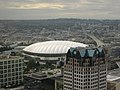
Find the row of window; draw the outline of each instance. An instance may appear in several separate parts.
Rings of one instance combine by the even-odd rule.
[[[72,90],[72,87],[64,85],[64,90]]]
[[[7,71],[7,69],[3,71],[1,69],[0,71],[0,75],[1,75],[9,73],[18,72],[22,72],[23,70],[23,68],[17,68],[13,69],[8,69]]]
[[[15,65],[20,66],[24,65],[24,63],[22,62],[20,62],[18,63],[6,64],[0,65],[1,67],[10,66],[17,66]]]
[[[72,76],[72,72],[68,72],[64,71],[64,75],[67,75]]]
[[[22,62],[24,61],[21,59],[18,60],[15,60],[3,61],[0,62],[0,65],[7,64],[15,63]]]
[[[9,85],[14,86],[14,85],[19,84],[23,82],[23,80],[14,80],[16,81],[5,82],[0,84],[0,87],[5,87]]]
[[[21,76],[17,76],[15,77],[10,77],[2,79],[0,79],[0,82],[6,82],[16,80],[24,78]]]
[[[22,72],[17,72],[15,73],[5,73],[1,75],[0,74],[0,78],[9,77],[10,77],[18,75],[22,75],[24,73]]]

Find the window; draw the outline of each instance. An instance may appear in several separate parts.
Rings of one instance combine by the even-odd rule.
[[[3,65],[3,62],[0,62],[0,65]]]
[[[10,64],[10,61],[8,61],[8,64]]]
[[[5,64],[4,69],[7,69],[7,65],[6,66]]]
[[[0,78],[3,78],[3,75],[0,75]]]
[[[0,66],[0,69],[3,69],[3,66]]]
[[[7,73],[7,70],[4,70],[4,73]]]
[[[14,68],[14,64],[13,63],[12,68]]]
[[[12,72],[14,72],[14,69],[12,69]]]
[[[4,77],[7,77],[7,74],[4,74]]]
[[[16,60],[15,63],[18,63],[18,60]]]
[[[12,63],[14,63],[14,60],[12,60]]]
[[[12,67],[10,66],[12,65],[8,65],[8,68]]]
[[[8,69],[8,72],[11,72],[11,69]]]
[[[0,70],[0,74],[4,73],[3,72],[3,70]]]
[[[16,72],[16,75],[18,75],[18,72]]]
[[[18,68],[16,68],[16,71],[18,71]]]
[[[11,81],[11,78],[8,78],[8,81]]]
[[[7,64],[7,61],[4,61],[4,64]]]

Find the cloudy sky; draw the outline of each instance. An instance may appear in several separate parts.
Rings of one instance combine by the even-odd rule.
[[[94,19],[120,19],[120,0],[0,0],[0,19],[44,19],[61,18],[73,18]]]

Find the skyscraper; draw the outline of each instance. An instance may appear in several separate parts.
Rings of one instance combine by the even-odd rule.
[[[66,60],[64,68],[64,90],[106,90],[107,88],[106,76],[107,74],[107,62],[105,56],[106,56],[105,51],[103,48],[88,48],[80,49],[76,48],[73,48],[69,49],[69,50],[67,54]]]

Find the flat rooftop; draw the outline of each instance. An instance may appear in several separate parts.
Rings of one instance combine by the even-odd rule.
[[[117,69],[109,71],[107,77],[107,81],[120,82],[120,68]]]
[[[114,81],[120,79],[120,77],[112,75],[107,75],[107,81]]]
[[[108,73],[108,75],[112,75],[120,77],[120,68],[112,70],[111,69]]]
[[[55,69],[53,70],[48,70],[40,72],[33,73],[29,74],[24,74],[24,76],[36,79],[41,80],[52,78],[54,78],[62,76],[60,69]],[[53,75],[48,75],[48,71],[49,72],[53,73]]]

